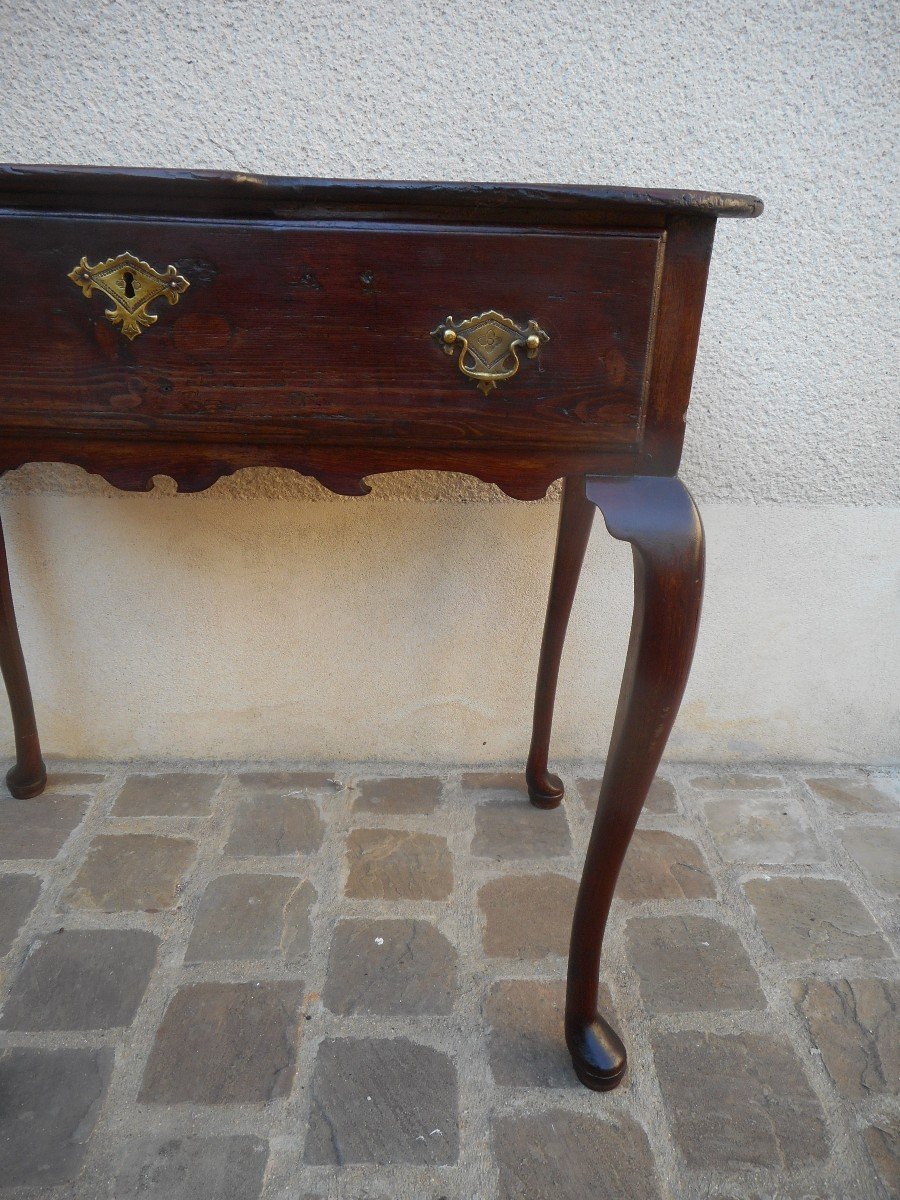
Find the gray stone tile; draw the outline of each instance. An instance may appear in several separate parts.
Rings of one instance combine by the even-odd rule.
[[[65,897],[68,903],[78,907],[99,909],[103,911],[158,911],[172,907],[196,856],[197,844],[191,839],[129,834],[125,835],[100,835],[91,843],[87,856]]]
[[[691,899],[716,897],[715,886],[699,847],[688,839],[664,831],[639,829],[635,832],[626,855],[615,893],[618,899],[632,902],[654,899]]]
[[[849,777],[833,776],[808,778],[806,783],[835,815],[845,815],[897,813],[898,805],[896,798],[874,780],[862,780]]]
[[[847,827],[841,833],[841,839],[845,847],[876,890],[890,898],[900,897],[900,827]]]
[[[89,800],[86,795],[44,795],[25,800],[0,799],[0,857],[11,860],[22,859],[49,859],[55,857],[84,816]]]
[[[881,1185],[883,1200],[895,1200],[900,1193],[900,1120],[896,1117],[889,1117],[868,1127],[864,1136],[866,1148]]]
[[[321,846],[325,828],[315,800],[307,796],[279,795],[256,792],[241,799],[238,805],[231,834],[226,846],[226,854],[237,856],[277,856],[315,853]]]
[[[878,1093],[897,1094],[900,1089],[900,1045],[898,1013],[900,1006],[900,983],[873,979],[854,979],[829,982],[808,979],[796,981],[792,987],[793,997],[822,1056],[822,1060],[835,1085],[843,1095],[857,1100]]]
[[[396,777],[365,779],[359,780],[353,803],[353,811],[391,815],[429,814],[435,810],[440,800],[443,786],[441,778],[433,776],[419,777]]]
[[[451,1012],[456,994],[456,949],[431,923],[418,920],[381,920],[360,919],[339,921],[332,939],[323,998],[327,1007],[337,1014],[445,1014]]]
[[[147,987],[155,963],[159,939],[150,932],[138,930],[93,930],[62,930],[46,935],[35,944],[14,983],[0,1022],[0,1027],[15,1030],[90,1030],[126,1026],[131,1023]]]
[[[799,1190],[779,1179],[779,1188],[777,1192],[763,1192],[752,1190],[740,1194],[730,1189],[723,1191],[716,1190],[703,1195],[703,1200],[847,1200],[844,1196],[838,1196],[831,1192],[827,1194],[818,1190],[811,1195],[807,1189],[806,1185],[801,1183]]]
[[[662,1013],[766,1008],[766,1003],[757,974],[735,930],[719,921],[697,916],[631,918],[626,927],[631,963],[639,977],[642,1000],[652,1013]]]
[[[268,1153],[268,1143],[258,1137],[247,1135],[204,1137],[178,1135],[165,1138],[149,1138],[128,1142],[115,1181],[113,1193],[115,1200],[255,1200],[261,1193]]]
[[[344,785],[334,772],[318,771],[262,770],[239,773],[237,777],[242,785],[251,790],[281,793],[315,792],[336,793]]]
[[[606,1118],[557,1109],[535,1115],[496,1116],[492,1123],[493,1149],[499,1172],[499,1200],[658,1200],[660,1193],[652,1156],[645,1132],[635,1121],[623,1116]]]
[[[491,880],[478,891],[478,902],[485,919],[483,939],[485,952],[488,956],[535,960],[551,955],[566,955],[578,886],[574,880],[560,875],[546,873],[541,875],[507,876]]]
[[[725,861],[757,864],[791,865],[822,862],[827,856],[815,835],[801,805],[789,796],[776,797],[752,793],[738,793],[707,802],[705,806],[706,822]]]
[[[849,957],[876,958],[891,957],[890,949],[871,916],[854,894],[842,882],[809,878],[786,878],[754,879],[744,884],[744,889],[753,906],[765,937],[780,958],[788,960],[819,959],[838,960]]]
[[[212,798],[222,779],[221,775],[190,773],[166,773],[162,774],[135,774],[128,777],[113,806],[112,815],[118,817],[168,816],[207,816],[211,810]]]
[[[723,1036],[708,1033],[678,1032],[657,1035],[652,1039],[657,1071],[665,1100],[670,1108],[675,1140],[689,1168],[732,1171],[755,1167],[787,1171],[827,1158],[830,1145],[823,1112],[791,1048],[782,1038],[747,1033]]]
[[[325,1039],[319,1047],[312,1084],[312,1105],[304,1159],[309,1164],[353,1163],[442,1165],[458,1161],[458,1109],[456,1072],[449,1055],[403,1038],[391,1039]]]
[[[316,898],[316,891],[309,882],[293,876],[262,874],[230,874],[213,879],[205,889],[185,955],[185,963],[274,958],[287,963],[296,963],[308,953],[311,933],[310,910]]]
[[[488,1052],[494,1082],[500,1086],[574,1088],[579,1086],[564,1039],[565,980],[500,980],[491,987],[484,1006],[484,1021],[489,1030]],[[615,1026],[616,1018],[607,988],[601,986],[600,1007],[605,1017]]]
[[[5,955],[10,949],[24,922],[40,896],[42,881],[38,875],[13,873],[0,876],[0,956]]]
[[[821,1167],[814,1165],[807,1169],[801,1168],[798,1172],[795,1180],[788,1179],[775,1168],[778,1181],[776,1191],[769,1188],[762,1190],[752,1187],[738,1192],[736,1183],[733,1189],[726,1184],[722,1190],[714,1186],[709,1192],[704,1188],[701,1200],[851,1200],[862,1200],[861,1191],[844,1191],[842,1185],[838,1185],[841,1190],[835,1191],[830,1185],[825,1188],[817,1182],[811,1186],[808,1180],[808,1174],[816,1179],[823,1173],[827,1174],[828,1168],[823,1172]]]
[[[674,785],[664,778],[656,777],[651,785],[642,811],[651,814],[667,814],[676,812],[676,797]],[[577,787],[586,808],[592,811],[596,810],[602,778],[590,778],[577,780]]]
[[[523,769],[518,771],[484,771],[464,773],[461,778],[461,787],[466,791],[482,793],[479,799],[495,798],[494,799],[520,800],[526,804],[530,803]]]
[[[295,1048],[299,1039],[297,1012],[303,991],[301,982],[263,982],[249,983],[198,983],[181,988],[171,1000],[158,1030],[142,1082],[139,1098],[141,1103],[169,1104],[179,1103],[218,1104],[262,1102],[289,1094],[295,1069]]]
[[[537,859],[569,854],[571,842],[565,811],[562,806],[551,810],[542,810],[519,798],[511,800],[491,798],[475,807],[475,833],[470,851],[474,856],[496,858],[504,861],[516,859]]]
[[[103,1103],[113,1063],[113,1051],[109,1049],[45,1049],[16,1048],[0,1054],[0,1188],[22,1185],[44,1189],[73,1180],[79,1170]]]
[[[644,811],[657,814],[671,813],[676,811],[676,795],[674,785],[667,779],[656,777],[651,785],[644,806]]]
[[[762,791],[770,791],[784,786],[784,780],[782,776],[735,772],[719,774],[715,774],[695,777],[690,780],[691,786],[703,790]]]
[[[482,887],[474,913],[453,890],[453,858],[427,818],[443,811],[440,778],[360,778],[339,802],[379,829],[351,834],[350,875],[372,894],[335,928],[327,968],[315,973],[329,1030],[354,1034],[310,1072],[328,1081],[315,1103],[306,1166],[293,1161],[308,1131],[284,1127],[284,1100],[293,1084],[299,1031],[318,1030],[300,1016],[301,983],[261,983],[261,988],[295,988],[285,1004],[242,982],[183,985],[170,1004],[144,1070],[143,1113],[130,1105],[131,1083],[87,1170],[68,1186],[38,1179],[31,1191],[87,1200],[198,1200],[269,1195],[294,1200],[340,1195],[348,1200],[464,1200],[455,1171],[439,1169],[428,1140],[444,1120],[426,1121],[428,1103],[451,1112],[455,1140],[458,1116],[454,1063],[489,1081],[482,1099],[495,1120],[515,1124],[497,1184],[483,1127],[478,1173],[486,1200],[583,1196],[654,1196],[658,1187],[634,1110],[640,1076],[600,1109],[576,1081],[562,1035],[563,979],[493,979],[543,959],[541,974],[563,976],[577,882],[575,860],[539,862],[544,855],[569,852],[564,810],[544,814],[529,807],[521,771],[466,773],[466,820],[475,837],[466,868],[497,876]],[[679,1064],[685,1076],[673,1083],[656,1056],[664,1097],[661,1113],[681,1146],[690,1140],[698,1174],[678,1183],[682,1190],[704,1186],[716,1200],[761,1200],[766,1188],[749,1172],[761,1167],[786,1196],[892,1196],[897,1190],[896,1133],[885,1118],[897,1101],[896,983],[852,975],[880,974],[860,959],[889,958],[890,949],[853,885],[835,881],[778,879],[747,884],[782,888],[762,904],[761,926],[793,968],[793,996],[817,1054],[790,1052],[777,1012],[766,1013],[756,973],[733,928],[731,892],[723,893],[719,917],[626,915],[625,942],[657,1041],[690,1035],[660,1030],[714,1019],[719,1030],[752,1021],[765,1048],[720,1049],[746,1037],[709,1036]],[[130,954],[103,951],[97,938],[135,935],[131,929],[48,932],[24,964],[6,959],[1,972],[10,996],[0,1019],[6,1041],[92,1041],[132,1020],[145,983],[133,984]],[[247,961],[263,960],[266,974],[305,976],[312,891],[302,860],[279,859],[291,876],[272,874],[278,868],[227,857],[199,901],[183,977],[247,978]],[[709,821],[726,860],[799,864],[798,839],[809,806],[796,803],[781,777],[747,773],[736,780],[696,767],[706,811],[743,815],[726,829]],[[696,841],[642,825],[621,879],[620,897],[677,901],[715,898],[714,875]],[[238,807],[281,803],[277,821],[248,829],[253,852],[269,853],[309,801],[319,830],[336,787],[325,772],[265,771],[246,772]],[[827,776],[809,772],[816,812],[852,838],[872,819],[889,828],[898,809],[894,783],[847,772]],[[127,913],[135,889],[163,886],[174,908],[196,847],[188,841],[188,865],[171,880],[137,854],[116,879],[112,851],[80,900],[93,908],[98,894]],[[38,895],[43,867],[6,862],[0,877],[0,955]],[[197,801],[120,793],[113,818],[218,813],[237,787],[233,773],[227,789]],[[836,1090],[832,1133],[856,1142],[856,1156],[830,1180],[823,1156],[822,1117],[803,1078],[804,1068],[824,1083],[823,1066]],[[475,979],[433,921],[437,902],[482,929],[491,970]],[[853,849],[878,887],[889,870],[879,833]],[[75,769],[51,781],[57,801],[94,788],[105,777]],[[442,896],[395,911],[419,877],[444,879]],[[679,806],[669,780],[656,780],[646,812],[672,814]],[[321,869],[331,891],[342,884],[343,846],[330,840]],[[413,1039],[407,1057],[371,1047],[404,1035]],[[449,1031],[464,1057],[420,1045],[441,1037]],[[586,809],[593,808],[600,781],[578,780]],[[64,845],[65,831],[51,832],[45,859]],[[295,1080],[301,1113],[313,1079]],[[698,1140],[681,1123],[685,1115],[703,1126]],[[267,1138],[272,1136],[275,1171],[266,1175]],[[438,1084],[429,1062],[419,1068],[418,1052],[435,1056]],[[880,1192],[865,1157],[864,1143],[882,1180]],[[0,800],[0,835],[13,803]],[[121,924],[96,913],[80,924]],[[839,982],[823,981],[847,955]],[[225,994],[197,998],[194,988],[222,989]],[[75,1084],[63,1104],[83,1103]],[[458,1001],[474,986],[477,1007]],[[766,849],[748,849],[763,828]],[[369,1077],[383,1090],[358,1093]],[[26,819],[41,801],[20,802]],[[601,1010],[616,1024],[605,990]],[[151,762],[138,774],[160,780]],[[788,837],[780,860],[770,847]],[[710,1149],[723,1126],[725,1147]],[[168,776],[199,777],[164,766]],[[232,1117],[231,1104],[254,1105]],[[169,1112],[165,1104],[201,1106]]]
[[[73,790],[93,789],[105,780],[106,775],[102,773],[78,771],[58,771],[53,768],[52,763],[48,764],[47,789],[72,791]]]
[[[363,899],[379,899],[442,900],[449,896],[453,888],[453,872],[450,852],[445,838],[433,835],[388,829],[354,829],[347,837],[348,876],[345,891],[347,896]]]

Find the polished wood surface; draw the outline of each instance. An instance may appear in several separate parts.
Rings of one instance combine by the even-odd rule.
[[[759,216],[764,206],[756,196],[681,189],[652,189],[617,186],[428,181],[341,180],[267,176],[237,172],[84,166],[0,164],[0,191],[19,209],[47,209],[49,196],[55,198],[59,208],[89,212],[216,217],[264,216],[287,220],[300,213],[320,218],[364,214],[367,219],[409,218],[425,212],[453,220],[464,219],[480,224],[515,218],[519,224],[623,223],[656,219],[660,224],[673,215],[745,218]]]
[[[0,524],[0,666],[9,700],[14,730],[16,761],[6,774],[6,782],[12,795],[19,799],[32,797],[42,793],[46,783],[46,769],[42,758],[31,691],[19,635],[11,589],[4,532]]]
[[[697,509],[685,486],[676,478],[660,477],[609,478],[591,477],[586,481],[586,499],[601,510],[610,535],[632,544],[634,568],[634,613],[620,696],[591,837],[575,909],[570,950],[566,1012],[566,1039],[580,1080],[599,1091],[618,1084],[627,1066],[623,1044],[597,1011],[598,979],[602,942],[618,874],[676,716],[686,684],[696,641],[704,578],[704,534]]]
[[[693,652],[702,592],[703,538],[697,510],[677,476],[716,219],[757,216],[763,205],[752,196],[623,188],[296,180],[203,172],[0,166],[0,473],[28,462],[71,461],[126,489],[150,488],[154,474],[170,474],[183,490],[199,490],[243,466],[290,466],[345,494],[365,494],[369,474],[412,468],[466,471],[523,500],[542,496],[553,479],[565,478],[526,773],[531,802],[549,808],[562,800],[562,783],[549,769],[550,736],[563,642],[596,506],[612,536],[632,543],[635,568],[634,618],[619,706],[573,925],[565,1031],[576,1072],[585,1085],[600,1091],[618,1084],[625,1070],[625,1047],[595,1007],[602,940],[619,869],[678,709]],[[550,338],[516,374],[484,394],[430,333],[450,315],[457,322],[493,308],[521,326],[535,319]],[[67,275],[85,256],[92,264],[127,252],[163,273],[170,264],[190,283],[174,305],[156,302],[157,321],[130,341],[107,319],[104,296],[84,296]],[[45,774],[0,536],[0,661],[12,711],[17,758],[6,779],[14,796],[37,795]]]
[[[645,377],[662,240],[659,234],[531,234],[402,227],[280,225],[268,222],[159,222],[139,231],[133,222],[29,215],[0,218],[0,321],[6,332],[0,347],[0,376],[9,397],[3,419],[4,432],[27,438],[36,430],[86,438],[114,431],[129,440],[224,444],[237,440],[298,446],[447,448],[476,453],[499,443],[560,461],[570,452],[634,451],[641,438]],[[486,395],[465,379],[429,333],[449,314],[469,318],[487,307],[521,321],[536,317],[551,337],[537,360]],[[110,302],[98,293],[88,301],[67,276],[83,255],[96,263],[133,246],[150,264],[174,264],[191,285],[175,308],[160,305],[157,323],[130,342],[102,315]],[[22,305],[24,291],[39,299],[43,319],[35,322],[33,303]]]
[[[531,801],[536,807],[549,808],[558,806],[564,795],[563,784],[559,777],[548,770],[551,730],[561,658],[570,615],[594,517],[595,505],[586,497],[583,477],[570,477],[564,480],[554,560],[536,683],[532,738],[526,769],[526,781]]]
[[[72,461],[126,489],[149,489],[154,473],[170,474],[183,490],[202,490],[222,475],[253,465],[287,466],[314,476],[338,493],[365,494],[367,474],[412,468],[461,470],[496,484],[514,498],[537,499],[560,474],[670,474],[677,470],[716,217],[755,215],[761,204],[752,197],[615,188],[306,181],[218,174],[6,166],[0,170],[0,376],[7,406],[0,428],[0,471],[31,461]],[[464,378],[428,333],[449,314],[460,319],[492,308],[520,322],[536,318],[551,337],[538,359],[486,397]],[[162,270],[172,262],[191,284],[177,306],[164,306],[156,324],[129,343],[106,319],[102,297],[86,299],[66,276],[84,255],[97,262],[127,250]]]

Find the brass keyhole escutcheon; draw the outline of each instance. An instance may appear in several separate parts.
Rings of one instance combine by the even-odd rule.
[[[461,372],[476,381],[476,385],[486,395],[501,382],[510,378],[517,373],[520,364],[517,350],[524,348],[528,358],[535,358],[542,344],[549,340],[549,336],[533,319],[523,328],[493,309],[458,322],[449,316],[430,335],[437,338],[445,353],[451,356],[459,349],[458,365]]]
[[[90,298],[95,287],[113,302],[113,308],[105,310],[105,315],[115,325],[119,325],[124,336],[132,340],[158,320],[158,316],[147,311],[148,305],[161,296],[165,297],[174,306],[190,284],[171,264],[161,273],[146,262],[127,252],[92,266],[85,257],[67,276],[81,288],[84,296]]]

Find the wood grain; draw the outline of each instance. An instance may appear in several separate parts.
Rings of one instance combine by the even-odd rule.
[[[762,207],[755,198],[711,193],[600,187],[291,180],[207,172],[0,166],[0,472],[30,461],[72,461],[124,488],[148,488],[155,474],[170,474],[185,490],[198,490],[242,467],[267,464],[295,468],[344,493],[364,494],[366,476],[383,471],[442,467],[471,473],[520,498],[538,498],[559,475],[673,472],[679,459],[715,217],[755,215]],[[494,308],[521,323],[536,318],[551,336],[539,356],[485,398],[428,335],[449,313],[458,319]],[[129,343],[107,320],[101,295],[86,300],[66,276],[84,254],[93,263],[127,250],[161,269],[173,263],[191,283],[176,307],[157,301],[158,322]]]

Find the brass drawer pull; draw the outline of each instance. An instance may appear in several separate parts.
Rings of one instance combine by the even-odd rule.
[[[516,349],[524,347],[529,358],[535,359],[542,343],[549,340],[548,334],[540,328],[536,320],[530,320],[525,328],[518,327],[512,320],[493,310],[489,310],[479,315],[457,322],[450,315],[430,334],[439,340],[446,354],[451,355],[459,342],[459,368],[462,373],[477,381],[477,385],[485,395],[501,381],[511,378],[519,369],[519,360]]]
[[[121,331],[130,341],[158,320],[157,316],[147,312],[147,306],[160,296],[165,296],[172,305],[176,304],[180,296],[190,285],[170,264],[163,274],[127,251],[91,267],[84,256],[68,277],[81,288],[85,297],[90,297],[95,287],[113,301],[114,308],[105,310],[105,314],[114,325],[121,325]]]

